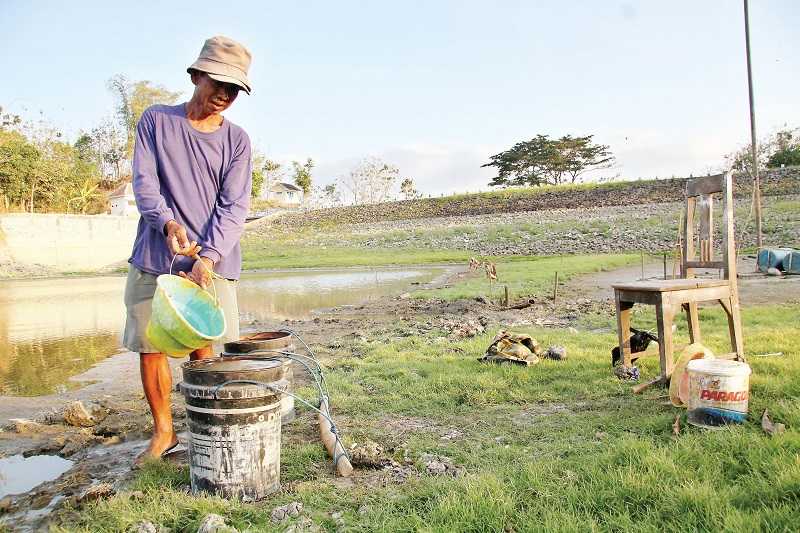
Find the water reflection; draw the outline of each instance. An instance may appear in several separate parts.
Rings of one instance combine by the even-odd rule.
[[[121,336],[125,314],[123,299],[125,277],[98,277],[0,282],[0,395],[36,396],[59,392],[79,384],[69,381],[69,377],[85,372],[93,365],[121,350]],[[413,281],[426,282],[443,270],[435,268],[371,269],[335,271],[293,271],[245,274],[239,285],[240,313],[245,323],[254,319],[270,323],[308,317],[313,309],[357,303],[388,294],[404,292]]]
[[[18,494],[26,492],[42,483],[56,478],[71,468],[73,462],[57,456],[42,455],[25,458],[21,454],[5,458],[0,458],[0,497],[12,494]]]
[[[240,312],[243,320],[255,319],[262,321],[307,318],[314,309],[359,303],[395,292],[401,292],[409,287],[410,283],[416,281],[427,281],[439,271],[434,269],[420,269],[418,270],[385,270],[333,272],[329,271],[307,272],[280,272],[249,274],[241,280],[238,293]]]

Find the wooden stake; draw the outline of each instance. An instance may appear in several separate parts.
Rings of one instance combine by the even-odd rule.
[[[645,252],[641,251],[641,278],[639,279],[643,280],[645,279],[644,266],[644,253]]]
[[[338,441],[333,433],[330,421],[323,415],[319,413],[318,418],[321,439],[329,455],[336,461],[334,465],[339,476],[344,477],[351,477],[353,468],[340,441]],[[323,395],[320,404],[320,410],[330,418],[330,412],[328,398]]]
[[[663,254],[663,279],[666,280],[667,278],[667,254],[665,251]]]
[[[555,304],[557,300],[558,290],[559,275],[557,270],[555,273],[554,280],[553,297],[553,301]]]
[[[509,306],[509,290],[507,285],[504,286],[505,298],[504,307],[508,308]]]

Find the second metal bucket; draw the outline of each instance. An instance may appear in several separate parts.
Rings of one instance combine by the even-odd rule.
[[[275,389],[284,390],[288,382],[281,379],[283,372],[280,362],[247,357],[205,359],[187,362],[182,365],[183,380],[180,386],[186,401],[189,436],[188,451],[192,493],[208,492],[228,498],[239,498],[245,501],[259,500],[279,489],[281,432],[280,405],[281,394]]]
[[[280,360],[283,371],[282,379],[288,380],[287,392],[293,392],[294,386],[294,378],[292,360],[287,357],[282,357],[279,352],[296,352],[291,333],[283,331],[262,332],[246,336],[237,341],[225,343],[222,357],[233,357],[250,354],[254,357],[259,357]],[[281,398],[281,423],[285,424],[295,419],[295,406],[294,397],[287,394]]]

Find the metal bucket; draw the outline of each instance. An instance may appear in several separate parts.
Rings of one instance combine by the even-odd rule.
[[[280,407],[281,394],[262,386],[242,383],[226,383],[237,380],[255,381],[270,384],[282,389],[287,386],[287,381],[282,379],[283,370],[281,362],[243,356],[192,361],[182,364],[183,380],[180,386],[186,400],[189,435],[188,451],[192,492],[196,494],[201,491],[246,501],[259,500],[279,489],[281,430]]]
[[[241,338],[237,341],[225,343],[222,357],[232,357],[249,354],[255,352],[261,352],[252,356],[280,360],[284,370],[282,378],[287,380],[289,384],[287,391],[293,393],[294,385],[292,360],[281,356],[279,352],[295,352],[295,347],[292,340],[291,332],[261,332]],[[294,397],[284,394],[281,400],[281,423],[285,424],[295,419],[295,406]],[[274,353],[264,353],[265,351]]]

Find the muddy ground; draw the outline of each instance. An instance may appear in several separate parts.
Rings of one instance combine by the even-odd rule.
[[[141,390],[136,353],[122,353],[106,360],[79,378],[91,383],[77,391],[37,398],[5,398],[0,409],[0,456],[56,454],[74,461],[74,467],[54,481],[45,483],[24,494],[0,499],[1,520],[19,530],[32,530],[43,526],[51,512],[68,504],[75,506],[93,496],[89,489],[118,490],[124,487],[134,475],[130,467],[135,456],[143,450],[152,425]],[[252,324],[247,328],[260,331],[287,327],[295,331],[312,346],[323,363],[353,349],[354,341],[376,340],[415,335],[437,328],[456,336],[472,336],[485,330],[491,332],[502,326],[580,327],[580,318],[591,313],[613,316],[610,284],[617,280],[635,279],[641,276],[641,266],[575,278],[561,290],[557,306],[548,300],[538,301],[523,309],[504,309],[499,304],[477,299],[452,302],[413,299],[404,295],[354,306],[343,306],[318,312],[313,319],[272,324]],[[800,301],[800,278],[769,278],[753,274],[753,259],[746,259],[741,266],[740,292],[743,305]],[[295,422],[284,427],[284,445],[318,440],[315,418],[307,411]],[[357,470],[356,478],[341,483],[389,483],[413,474],[413,469],[397,464],[382,470]],[[81,400],[95,418],[87,427],[75,427],[64,423],[59,412],[68,402]],[[392,420],[377,421],[399,440],[404,432],[425,420]],[[173,396],[175,422],[179,432],[186,430],[182,396],[176,392]],[[447,278],[420,288],[452,284],[472,273],[457,270]],[[659,277],[662,272],[662,264],[647,264],[644,276]],[[175,382],[179,381],[180,360],[172,360]],[[446,439],[455,428],[436,428]],[[178,452],[172,460],[185,461],[185,453]],[[14,418],[25,418],[33,422],[12,422]],[[339,425],[347,429],[347,420],[339,419]]]

